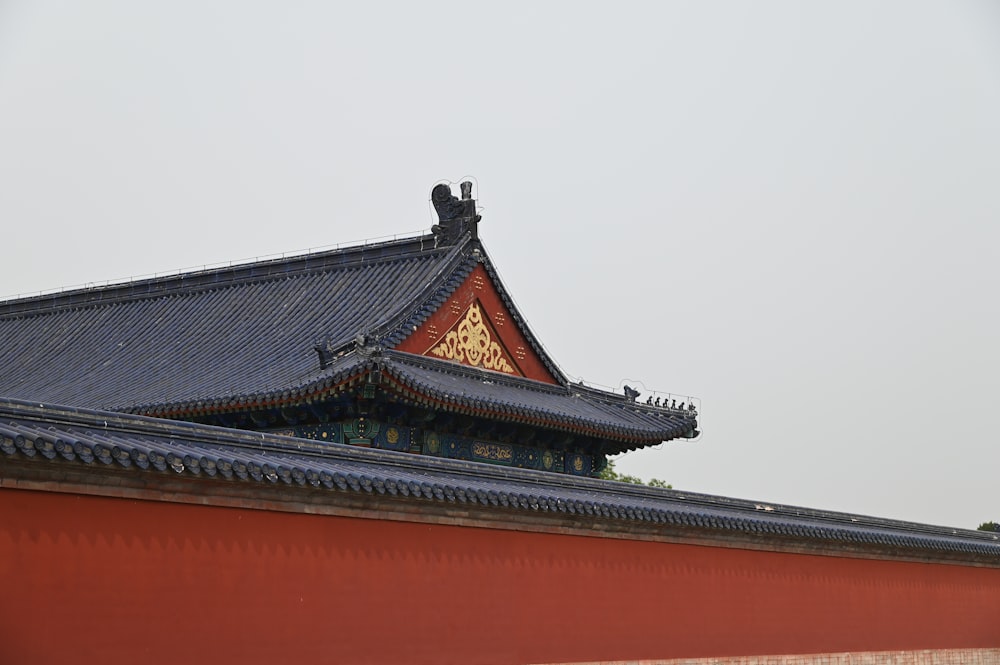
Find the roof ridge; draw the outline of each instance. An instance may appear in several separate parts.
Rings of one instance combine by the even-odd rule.
[[[241,284],[279,279],[320,270],[343,269],[375,261],[397,259],[411,255],[415,257],[434,252],[442,253],[455,249],[450,245],[442,245],[433,234],[425,233],[420,235],[394,239],[382,242],[342,246],[315,252],[298,253],[202,269],[183,270],[167,274],[99,285],[0,300],[0,319],[12,316],[26,316],[51,313],[68,309],[91,307],[179,294],[193,293]]]
[[[502,301],[514,318],[517,325],[537,356],[541,359],[545,367],[560,384],[567,385],[571,383],[566,374],[545,348],[541,341],[534,333],[509,291],[504,284],[499,271],[492,261],[483,245],[481,256],[481,263],[492,281]]]
[[[413,329],[421,324],[432,312],[434,307],[440,306],[458,286],[459,280],[455,279],[457,274],[463,278],[470,272],[474,263],[480,260],[480,243],[469,234],[465,234],[453,245],[448,245],[441,248],[450,250],[450,255],[432,279],[428,281],[422,290],[373,329],[365,332],[374,336],[385,346],[394,346],[401,342]],[[469,270],[461,270],[466,263]]]

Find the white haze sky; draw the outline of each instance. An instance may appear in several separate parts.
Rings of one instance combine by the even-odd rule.
[[[0,218],[3,224],[0,294],[8,296],[425,230],[435,222],[427,199],[434,182],[475,176],[485,245],[535,333],[568,375],[619,390],[622,384],[701,398],[703,434],[696,442],[671,443],[620,458],[619,471],[667,480],[679,489],[971,528],[1000,516],[997,416],[1000,399],[1000,5],[993,2],[893,2],[431,3],[0,1]]]

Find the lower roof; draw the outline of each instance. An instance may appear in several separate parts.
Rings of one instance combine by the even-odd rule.
[[[624,396],[593,389],[581,384],[553,385],[399,351],[359,348],[335,358],[323,371],[309,375],[277,397],[267,392],[231,395],[221,399],[195,400],[161,405],[139,404],[122,410],[131,413],[181,419],[218,412],[250,410],[323,400],[349,389],[360,380],[375,381],[396,399],[415,405],[461,413],[494,421],[514,423],[598,438],[608,442],[607,452],[612,454],[681,437],[693,438],[698,432],[697,412],[690,408],[646,405],[629,400]]]
[[[393,496],[402,501],[466,504],[506,514],[515,522],[519,515],[543,513],[574,515],[584,522],[618,522],[759,538],[788,539],[825,546],[889,548],[900,556],[932,554],[970,556],[1000,567],[999,535],[870,517],[654,488],[519,469],[385,451],[138,416],[0,399],[0,470],[5,460],[44,465],[71,465],[141,474],[179,475],[207,481],[297,487],[303,492]]]

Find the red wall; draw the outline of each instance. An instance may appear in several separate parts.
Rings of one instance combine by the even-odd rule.
[[[896,563],[691,546],[136,501],[2,489],[0,499],[0,663],[186,663],[190,662],[509,663],[964,647],[1000,647],[1000,570],[940,565]]]

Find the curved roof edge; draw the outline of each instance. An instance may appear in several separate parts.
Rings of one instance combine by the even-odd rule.
[[[352,385],[371,372],[379,372],[383,387],[416,403],[431,403],[474,416],[597,437],[620,442],[620,449],[608,452],[614,454],[683,437],[690,438],[697,432],[697,412],[665,407],[654,407],[630,402],[623,396],[573,384],[560,386],[485,370],[448,361],[375,347],[356,347],[338,354],[324,370],[280,391],[236,395],[171,403],[137,404],[115,410],[121,412],[153,417],[178,418],[216,413],[279,407],[324,399]]]

